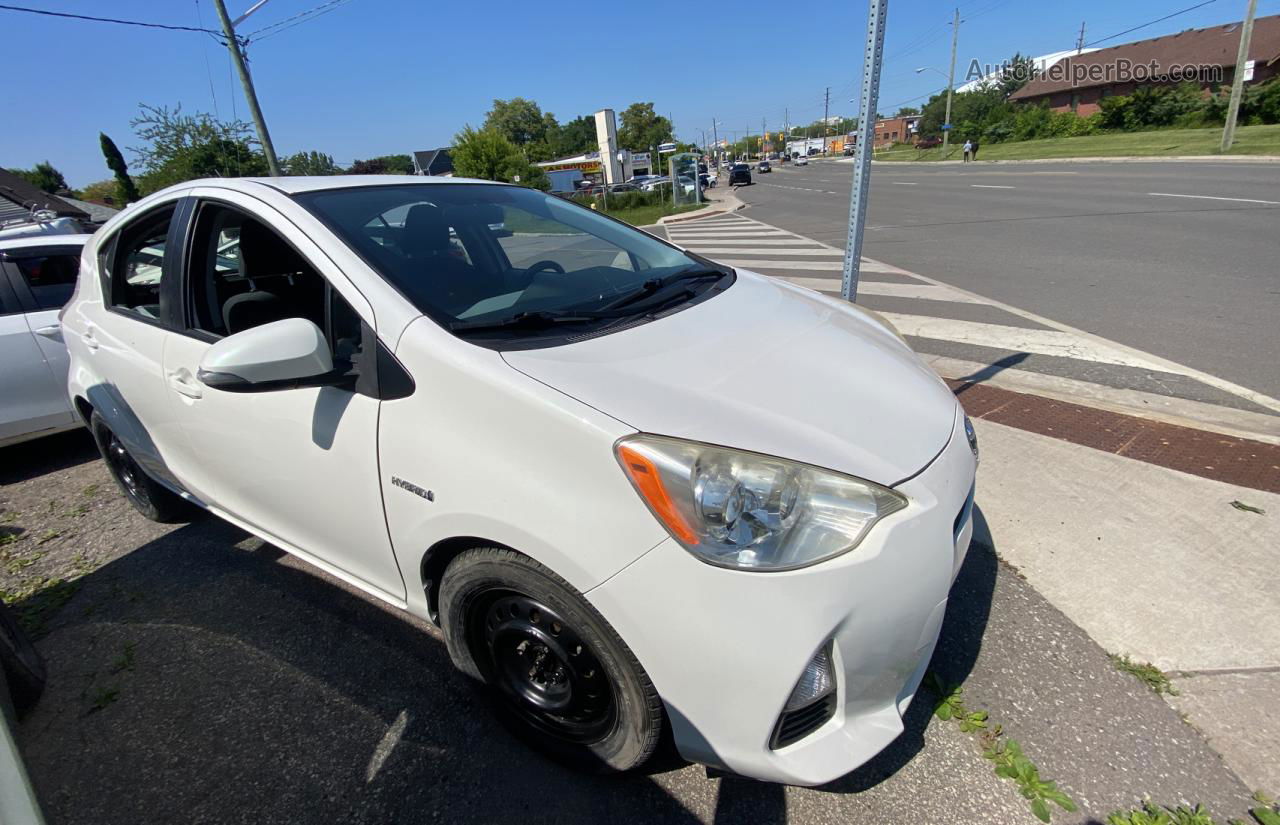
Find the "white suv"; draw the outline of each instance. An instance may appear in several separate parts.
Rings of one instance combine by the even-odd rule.
[[[969,543],[977,446],[954,396],[885,323],[854,306],[767,277],[717,264],[574,204],[521,187],[454,179],[376,176],[195,181],[154,194],[108,222],[91,240],[77,293],[62,318],[71,356],[70,393],[128,499],[150,518],[175,519],[197,504],[387,602],[440,624],[452,658],[536,746],[595,769],[626,770],[647,760],[667,723],[685,757],[759,779],[814,785],[836,778],[870,758],[895,737],[936,643],[951,584]]]

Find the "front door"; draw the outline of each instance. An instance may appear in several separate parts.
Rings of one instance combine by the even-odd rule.
[[[261,324],[296,316],[313,320],[326,334],[336,363],[359,357],[365,331],[373,329],[373,309],[313,243],[284,217],[255,199],[218,189],[217,198],[197,201],[185,258],[185,329],[166,345],[164,370],[173,408],[187,435],[187,449],[170,461],[176,474],[215,508],[285,548],[376,594],[402,602],[405,589],[388,535],[382,503],[377,454],[378,399],[357,391],[324,387],[238,394],[209,388],[196,379],[201,359],[214,341]]]

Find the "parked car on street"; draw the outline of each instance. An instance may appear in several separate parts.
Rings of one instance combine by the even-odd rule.
[[[768,160],[761,160],[757,165],[757,171],[761,173],[767,173],[771,171],[771,166]]]
[[[751,173],[749,165],[745,163],[736,163],[731,168],[728,181],[729,185],[752,185]]]
[[[805,155],[801,154],[795,157],[793,163],[797,166],[807,166],[809,161]]]
[[[82,250],[89,234],[44,234],[0,239],[0,447],[81,426],[82,422],[73,412],[66,391],[68,357],[57,315],[75,288]]]
[[[970,543],[977,443],[956,398],[885,320],[850,303],[702,257],[572,203],[528,188],[452,177],[335,176],[193,180],[148,196],[111,220],[88,240],[76,292],[61,317],[71,361],[67,389],[125,497],[149,519],[180,520],[202,507],[376,598],[439,625],[452,660],[526,740],[557,758],[600,772],[640,767],[668,734],[684,757],[752,778],[813,786],[847,774],[896,739],[937,641],[949,592]]]

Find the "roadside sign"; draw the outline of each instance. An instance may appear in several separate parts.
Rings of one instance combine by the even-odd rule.
[[[673,142],[669,142],[658,145],[658,153],[672,153],[676,151],[676,144]]]
[[[940,128],[943,130],[950,130],[953,128],[952,124],[947,123],[943,123]]]
[[[1245,64],[1243,78],[1244,82],[1249,82],[1253,80],[1256,60],[1247,60]]]

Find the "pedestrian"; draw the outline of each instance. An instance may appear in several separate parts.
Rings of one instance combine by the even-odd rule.
[[[971,144],[971,148],[970,152],[972,160],[976,161],[976,157],[979,149],[979,141],[975,139]]]
[[[963,145],[963,160],[965,163],[970,162],[973,145],[970,140],[967,139]]]

